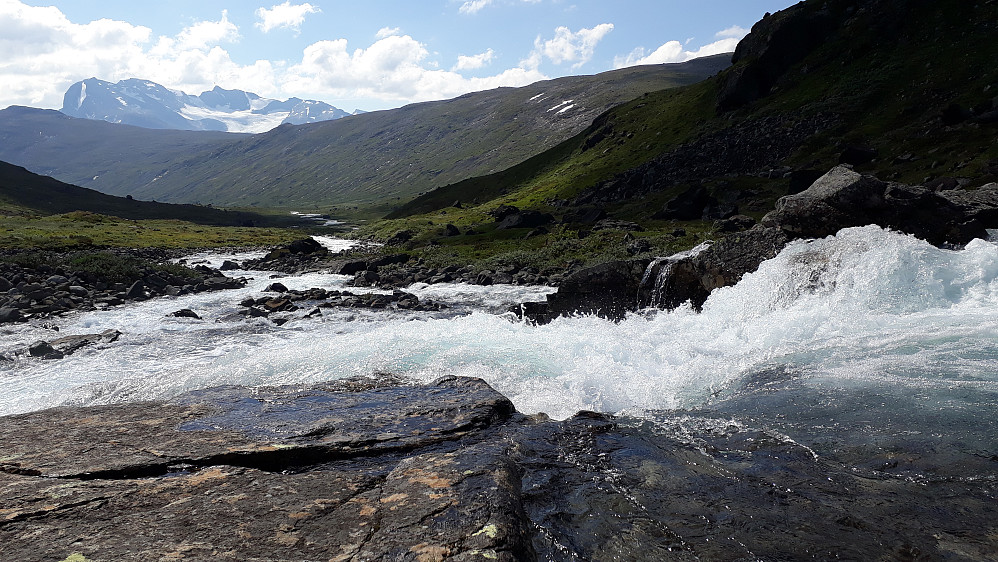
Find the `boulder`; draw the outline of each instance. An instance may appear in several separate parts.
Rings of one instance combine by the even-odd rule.
[[[341,275],[353,275],[361,271],[368,269],[368,263],[362,260],[355,261],[350,261],[341,265],[337,273]]]
[[[267,292],[271,292],[284,293],[288,292],[288,288],[283,284],[279,282],[274,282],[269,285],[265,290]]]
[[[843,228],[873,224],[911,234],[937,245],[949,243],[962,244],[974,238],[987,236],[985,227],[963,208],[945,196],[923,187],[884,182],[872,176],[862,175],[845,166],[840,165],[832,169],[803,192],[781,198],[774,209],[760,221],[764,226],[780,228],[792,238],[818,238],[833,235]]]
[[[294,254],[304,254],[323,253],[327,252],[326,248],[312,238],[305,238],[294,241],[288,245],[288,250]]]
[[[506,215],[499,223],[496,228],[500,230],[522,228],[534,228],[546,225],[554,222],[554,218],[552,215],[532,210],[526,210],[513,213]]]
[[[137,280],[128,288],[125,294],[127,298],[132,299],[137,299],[145,297],[145,285],[142,280]]]
[[[654,214],[652,218],[658,220],[699,220],[703,218],[707,209],[718,204],[717,200],[711,196],[703,186],[697,186],[688,189],[667,202],[661,211]]]
[[[167,315],[171,317],[182,318],[189,318],[196,319],[200,320],[201,318],[198,314],[193,311],[189,309],[182,309]]]
[[[51,344],[45,341],[37,341],[28,347],[28,352],[31,357],[46,357],[55,354],[55,350]]]
[[[22,317],[19,309],[11,307],[0,308],[0,324],[5,323],[21,321]]]
[[[443,235],[448,237],[457,236],[461,234],[460,230],[456,226],[452,224],[447,224],[444,228]]]
[[[229,260],[224,260],[219,269],[222,271],[229,271],[243,269],[243,268],[239,263]]]
[[[558,291],[547,296],[547,314],[553,316],[572,314],[594,314],[614,320],[619,320],[636,307],[636,296],[645,270],[650,260],[637,259],[626,261],[615,261],[580,270],[566,277],[559,287]]]

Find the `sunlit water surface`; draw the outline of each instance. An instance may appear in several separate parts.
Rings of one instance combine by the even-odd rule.
[[[14,362],[0,363],[0,415],[25,412],[63,404],[97,404],[172,397],[185,391],[219,385],[302,384],[385,371],[427,382],[443,375],[481,376],[525,413],[544,412],[559,419],[584,409],[651,417],[659,410],[707,410],[748,419],[783,420],[784,425],[826,440],[863,426],[875,432],[945,433],[974,451],[994,454],[994,413],[998,400],[998,245],[978,239],[959,251],[939,249],[915,239],[873,227],[847,229],[828,239],[795,243],[736,285],[713,292],[700,315],[689,310],[636,314],[617,324],[593,317],[562,318],[541,327],[512,320],[504,309],[517,302],[542,299],[552,288],[448,284],[407,288],[420,297],[449,305],[435,313],[324,309],[322,318],[297,318],[279,328],[265,319],[240,317],[238,303],[247,296],[259,296],[274,279],[270,272],[238,271],[229,274],[253,278],[245,289],[161,299],[46,321],[59,326],[58,335],[40,322],[2,327],[1,353],[22,349],[36,340],[115,329],[124,335],[115,343],[84,349],[60,361],[44,361],[19,355]],[[291,289],[320,288],[364,291],[346,286],[349,277],[326,274],[276,277]],[[173,318],[166,315],[184,307],[196,311],[204,320]],[[216,254],[196,257],[219,265],[222,259],[247,257]]]

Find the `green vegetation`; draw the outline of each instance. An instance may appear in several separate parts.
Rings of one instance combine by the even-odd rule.
[[[497,231],[488,212],[504,204],[549,213],[559,219],[575,210],[571,199],[587,190],[598,189],[617,174],[669,155],[672,151],[704,139],[723,139],[705,146],[723,147],[724,152],[703,157],[720,160],[737,156],[765,160],[767,147],[742,142],[741,131],[765,122],[777,132],[820,117],[827,125],[812,132],[773,167],[824,172],[835,166],[847,146],[874,148],[879,155],[856,170],[915,185],[940,177],[966,178],[971,187],[998,180],[998,123],[943,119],[944,113],[998,105],[998,42],[994,42],[998,9],[994,2],[970,3],[951,0],[908,5],[886,3],[878,8],[851,13],[847,2],[832,2],[831,11],[839,19],[829,37],[802,61],[783,70],[767,96],[733,111],[718,112],[719,94],[733,75],[754,62],[752,58],[699,84],[647,94],[604,113],[587,129],[551,149],[503,171],[454,183],[423,195],[391,212],[385,221],[362,228],[356,235],[383,241],[404,230],[413,236],[403,247],[430,260],[472,263],[483,267],[498,260],[514,259],[561,266],[567,261],[590,263],[630,254],[635,240],[648,240],[643,253],[665,253],[689,247],[710,234],[713,222],[656,221],[652,216],[671,199],[690,188],[702,186],[717,198],[738,194],[741,213],[760,218],[790,186],[782,171],[770,178],[762,166],[749,173],[700,174],[615,198],[600,206],[614,219],[637,223],[641,232],[590,232],[592,225],[556,224],[524,240],[530,229]],[[812,14],[830,7],[821,2],[809,2],[792,8]],[[443,227],[448,223],[477,234],[448,236]],[[689,233],[684,237],[670,236],[679,227]]]
[[[157,263],[145,259],[103,251],[85,250],[71,251],[67,253],[57,253],[50,250],[33,249],[0,257],[0,262],[13,264],[35,270],[45,269],[49,271],[64,268],[83,278],[99,279],[107,283],[130,283],[137,279],[141,279],[146,271],[150,270],[184,278],[195,278],[200,275],[197,271],[182,265],[170,263]]]
[[[189,248],[267,246],[283,244],[302,237],[300,231],[272,228],[228,227],[205,226],[177,220],[150,220],[136,221],[84,212],[49,216],[0,214],[0,248],[20,248],[70,249],[98,246],[133,248]]]

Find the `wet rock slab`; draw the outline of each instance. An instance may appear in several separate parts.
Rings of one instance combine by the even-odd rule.
[[[990,515],[998,495],[998,459],[977,453],[952,458],[947,469],[917,460],[916,452],[841,445],[818,453],[778,432],[750,427],[718,412],[665,412],[640,420],[583,412],[564,422],[516,413],[509,401],[480,380],[450,377],[418,387],[384,376],[308,386],[259,389],[225,387],[189,393],[174,401],[49,410],[0,419],[0,553],[12,560],[266,560],[796,560],[800,559],[989,560],[998,549],[998,523]]]
[[[90,560],[203,559],[244,560],[519,559],[530,556],[526,522],[519,505],[519,474],[499,443],[486,438],[515,413],[510,402],[479,380],[449,378],[424,387],[373,388],[353,391],[347,385],[262,391],[228,388],[190,395],[177,403],[150,403],[84,408],[61,408],[0,419],[0,546],[10,560],[61,560],[78,553]]]

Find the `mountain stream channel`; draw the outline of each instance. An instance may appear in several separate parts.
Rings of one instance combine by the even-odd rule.
[[[1,327],[0,351],[15,357],[0,364],[0,415],[21,414],[63,405],[86,406],[174,399],[188,392],[230,385],[250,387],[310,384],[383,372],[422,384],[446,376],[477,377],[510,399],[518,412],[593,425],[576,412],[614,422],[614,433],[584,432],[591,440],[547,444],[575,475],[547,479],[528,470],[523,481],[526,512],[533,524],[533,550],[540,559],[898,559],[997,560],[998,537],[998,244],[978,239],[960,250],[940,249],[914,238],[871,226],[847,229],[828,239],[795,242],[736,285],[714,291],[699,314],[689,309],[640,311],[617,323],[595,317],[563,317],[542,326],[521,322],[505,311],[515,303],[542,300],[554,288],[529,286],[413,285],[404,291],[445,306],[436,311],[330,308],[309,317],[306,304],[284,325],[239,314],[241,300],[263,296],[268,285],[277,281],[290,288],[378,292],[346,285],[352,277],[320,273],[286,275],[263,271],[230,270],[226,275],[250,279],[245,288],[164,298]],[[47,361],[12,352],[53,336],[52,323],[64,335],[121,331],[118,341],[86,347],[63,359]],[[188,264],[242,261],[260,255],[208,253],[187,257]],[[180,308],[194,310],[201,319],[168,317]],[[323,240],[333,250],[345,248],[346,241]]]

